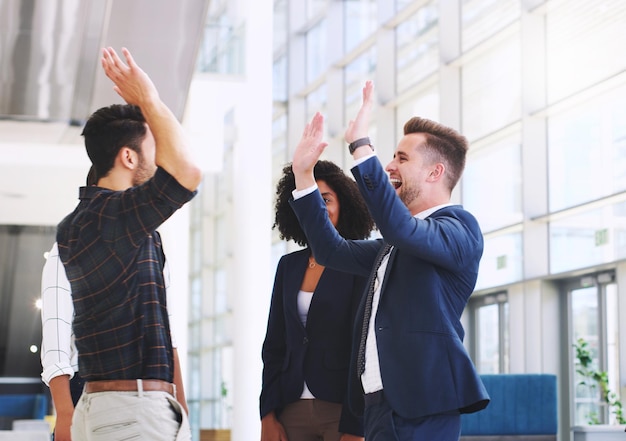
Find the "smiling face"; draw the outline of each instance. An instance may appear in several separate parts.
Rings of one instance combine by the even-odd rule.
[[[340,205],[338,197],[335,191],[322,180],[318,180],[317,183],[320,192],[326,204],[326,206],[331,223],[332,223],[336,228],[339,220],[340,210]]]
[[[424,147],[427,138],[421,133],[412,133],[404,136],[400,141],[395,151],[393,160],[387,165],[386,170],[389,174],[391,183],[396,190],[397,194],[413,215],[429,207],[424,207],[423,204],[426,197],[424,193],[428,191],[428,184],[432,183],[433,173],[438,174],[437,167],[442,165],[434,162]]]

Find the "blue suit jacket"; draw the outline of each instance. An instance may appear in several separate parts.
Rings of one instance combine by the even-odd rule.
[[[323,272],[314,293],[308,313],[306,327],[301,322],[298,311],[297,298],[311,251],[305,249],[285,255],[280,259],[276,272],[266,335],[262,352],[264,365],[262,390],[260,398],[260,409],[261,417],[274,410],[278,415],[286,405],[299,399],[302,393],[305,380],[312,394],[318,399],[344,404],[339,427],[340,432],[363,436],[362,419],[351,412],[347,400],[348,373],[354,317],[364,290],[365,278],[327,268]]]
[[[381,288],[381,296],[375,320],[375,328],[381,373],[385,395],[392,408],[402,417],[413,418],[456,410],[462,413],[475,412],[487,406],[489,397],[463,344],[464,332],[460,320],[464,308],[474,288],[483,247],[482,233],[474,217],[458,205],[441,208],[423,220],[413,217],[397,196],[378,159],[374,157],[363,162],[352,170],[360,190],[385,241],[394,246]],[[291,202],[318,262],[341,271],[370,276],[376,256],[383,244],[382,240],[352,241],[342,239],[330,223],[319,190]],[[353,342],[350,376],[350,402],[357,415],[363,412],[363,391],[356,365],[356,354],[359,342],[357,336]],[[364,307],[361,303],[355,324],[355,336],[360,335]]]

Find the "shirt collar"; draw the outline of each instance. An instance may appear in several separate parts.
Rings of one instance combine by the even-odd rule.
[[[108,190],[101,187],[95,186],[84,186],[79,188],[79,199],[83,200],[84,199],[90,199],[94,198],[98,193]]]
[[[420,212],[413,216],[419,219],[424,219],[428,217],[433,213],[438,210],[445,207],[453,205],[452,203],[445,203],[447,204],[443,204],[435,206]]]

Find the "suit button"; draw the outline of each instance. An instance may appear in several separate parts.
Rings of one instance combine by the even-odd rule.
[[[303,339],[303,345],[307,345],[308,343],[308,339],[309,338],[305,337]]]

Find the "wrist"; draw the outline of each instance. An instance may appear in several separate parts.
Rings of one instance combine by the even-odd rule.
[[[274,411],[271,411],[264,416],[261,419],[262,422],[273,421],[277,421]]]
[[[365,146],[370,146],[371,149],[374,150],[374,148],[370,141],[369,137],[363,137],[355,140],[350,143],[348,147],[349,149],[350,154],[354,154],[355,150],[360,147]]]

